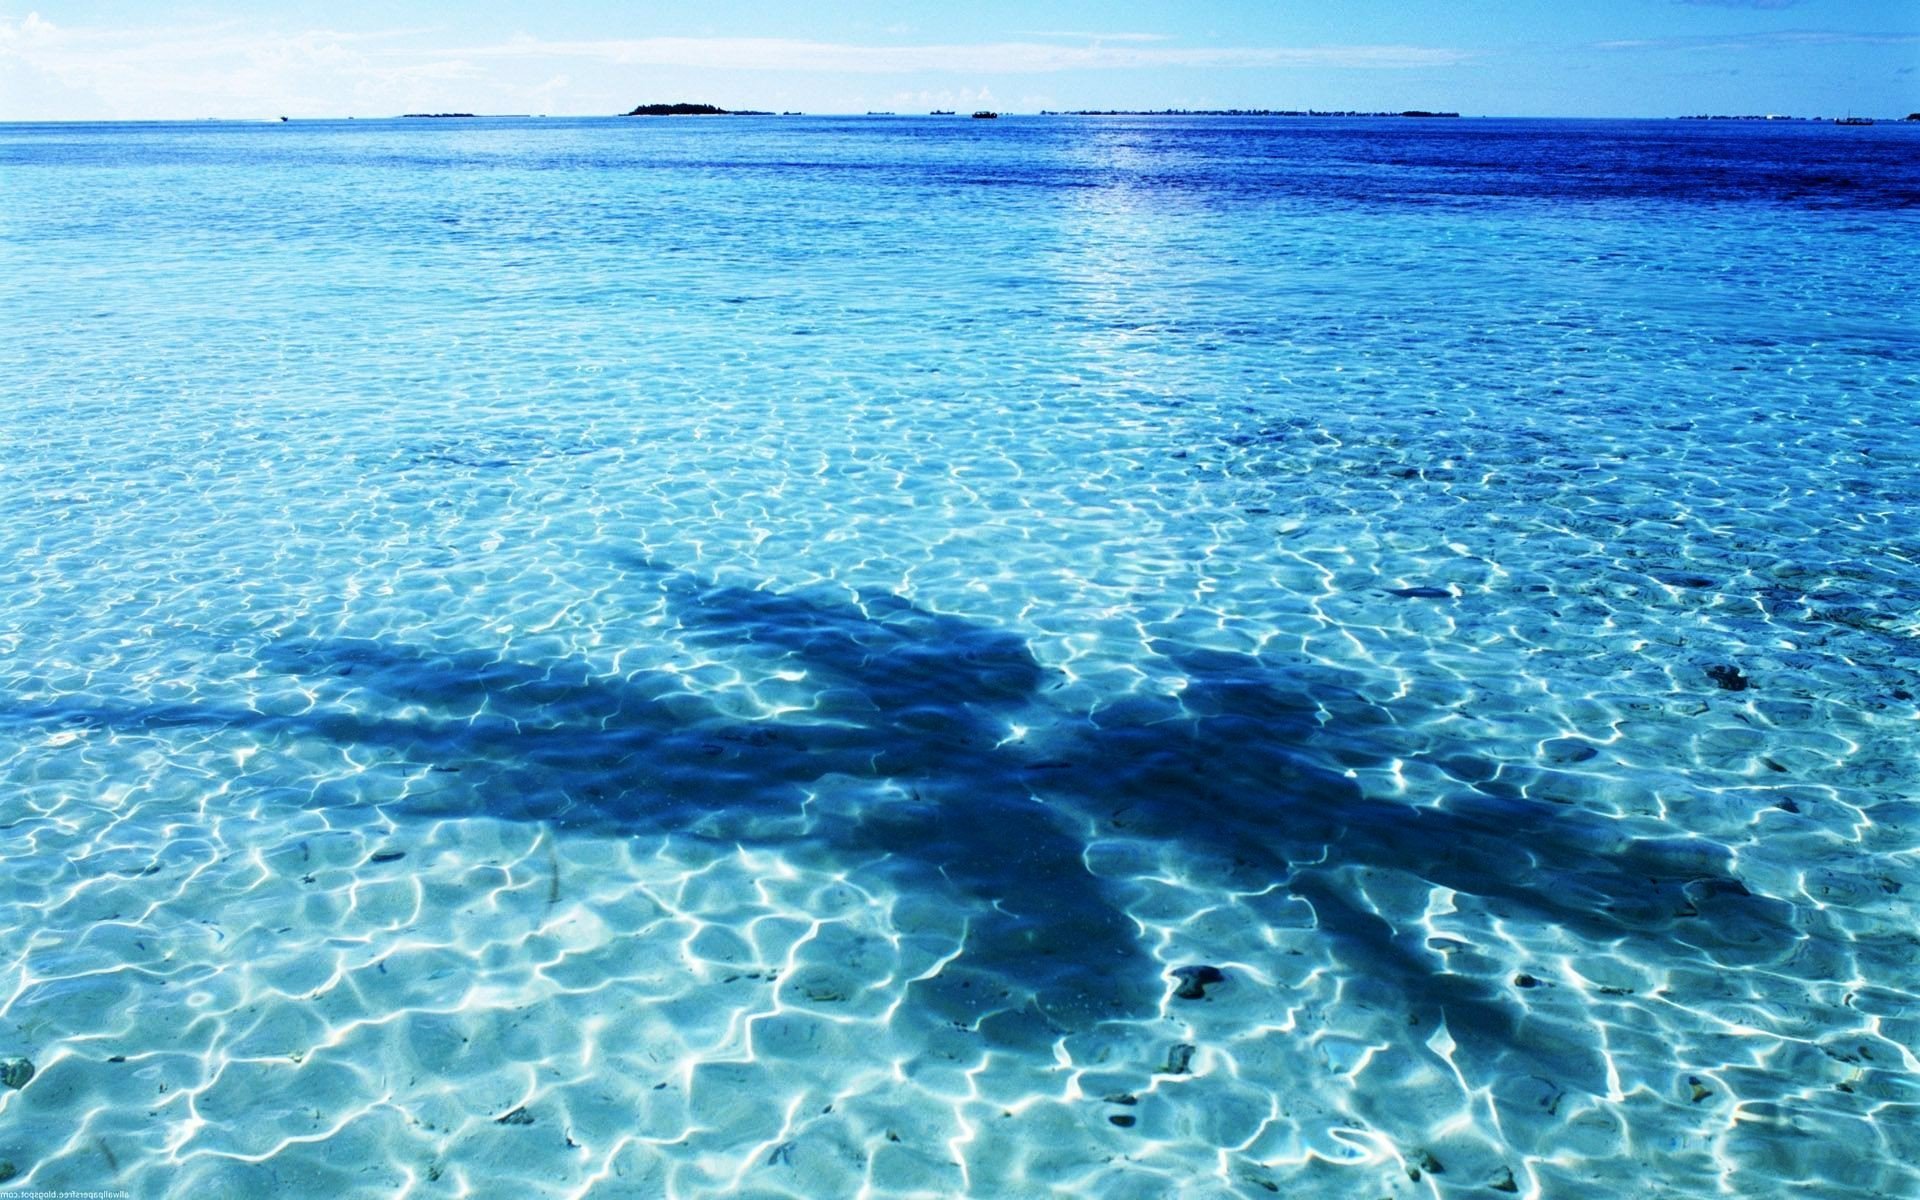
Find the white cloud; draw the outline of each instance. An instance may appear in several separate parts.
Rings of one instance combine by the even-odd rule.
[[[1112,42],[1156,42],[1170,40],[1168,35],[1138,32],[1115,32],[1107,33],[1083,31],[1021,31],[1020,36]]]
[[[392,53],[391,42],[426,32],[408,28],[365,33],[320,30],[268,34],[229,23],[139,31],[123,31],[57,26],[32,12],[20,21],[0,21],[0,118],[250,116],[290,111],[335,113],[350,104],[403,106],[449,82],[485,77],[489,68],[454,54],[426,52]]]
[[[123,29],[65,27],[30,12],[23,19],[0,19],[0,118],[239,116],[366,113],[451,109],[611,111],[634,85],[633,67],[660,72],[648,85],[685,86],[716,72],[893,77],[887,87],[980,88],[983,77],[1133,69],[1327,68],[1394,69],[1445,66],[1470,57],[1457,49],[1401,45],[1298,47],[1171,46],[1148,34],[1029,34],[1031,39],[978,44],[869,44],[776,38],[681,37],[563,40],[523,37],[475,45],[455,45],[445,32],[410,28],[358,33],[329,30],[276,31],[228,22],[190,27]]]
[[[1240,67],[1307,66],[1369,68],[1429,67],[1463,62],[1468,52],[1450,49],[1396,45],[1313,47],[1173,47],[1095,44],[1077,46],[1030,42],[882,46],[769,38],[661,38],[566,41],[523,38],[486,46],[460,48],[459,53],[475,57],[587,58],[628,65],[864,74],[935,72],[1018,74],[1081,70],[1169,67]]]

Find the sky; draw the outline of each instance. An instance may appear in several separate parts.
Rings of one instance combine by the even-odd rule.
[[[652,0],[339,0],[275,3],[270,0],[0,0],[0,120],[50,120],[384,116],[420,111],[581,115],[618,113],[641,103],[678,101],[819,113],[992,108],[1010,113],[1079,108],[1429,109],[1506,116],[1672,116],[1698,113],[1903,116],[1920,108],[1920,0],[971,0],[656,3]]]

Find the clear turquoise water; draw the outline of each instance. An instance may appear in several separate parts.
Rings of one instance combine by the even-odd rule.
[[[0,127],[0,1053],[35,1065],[0,1101],[0,1158],[21,1185],[153,1195],[1356,1196],[1897,1196],[1920,1192],[1920,707],[1920,129],[1683,123],[1017,120],[495,121]],[[1188,998],[1175,970],[1206,964],[1225,979]]]

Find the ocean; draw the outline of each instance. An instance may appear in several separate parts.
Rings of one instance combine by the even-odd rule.
[[[1191,118],[735,118],[0,125],[0,1175],[17,1187],[169,1196],[1102,1197],[1894,1197],[1920,1193],[1920,124]]]

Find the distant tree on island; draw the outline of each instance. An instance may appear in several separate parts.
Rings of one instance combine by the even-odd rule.
[[[753,110],[727,110],[713,105],[680,102],[642,104],[624,115],[633,116],[693,116],[716,115],[773,115],[772,113]]]

